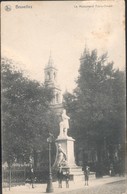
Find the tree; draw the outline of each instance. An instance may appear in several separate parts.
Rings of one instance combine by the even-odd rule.
[[[54,113],[50,108],[49,104],[52,99],[53,95],[52,96],[52,91],[36,81],[33,81],[24,76],[22,71],[18,70],[14,67],[15,62],[10,60],[4,57],[2,60],[2,136],[3,158],[3,162],[5,161],[10,162],[10,159],[12,162],[16,159],[21,162],[21,161],[25,162],[29,162],[29,157],[34,154],[37,150],[41,150],[41,151],[45,149],[47,145],[46,140],[48,136],[48,131],[52,132],[56,127],[56,117]]]
[[[90,152],[97,152],[97,158],[98,162],[102,164],[106,161],[107,155],[110,155],[110,163],[114,161],[114,156],[119,144],[123,144],[123,138],[125,127],[124,128],[125,118],[125,100],[124,73],[118,70],[113,69],[113,62],[107,62],[108,57],[106,53],[99,57],[98,57],[97,53],[97,49],[90,52],[86,49],[85,49],[84,53],[80,60],[81,64],[80,63],[79,74],[77,81],[77,86],[72,94],[67,93],[63,96],[65,101],[64,103],[65,107],[67,107],[72,119],[71,130],[75,138],[77,143],[77,148],[82,147],[87,155],[85,155],[86,162],[94,160]]]

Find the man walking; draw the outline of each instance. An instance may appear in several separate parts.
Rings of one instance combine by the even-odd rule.
[[[34,171],[32,167],[30,173],[31,171],[31,183],[33,189],[34,187]]]

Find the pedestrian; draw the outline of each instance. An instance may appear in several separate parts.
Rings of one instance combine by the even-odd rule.
[[[90,170],[89,165],[88,167],[87,165],[84,171],[85,179],[85,185],[89,186],[88,185],[89,178]]]
[[[110,165],[109,174],[110,176],[114,176],[115,174],[113,164]]]
[[[62,188],[62,184],[63,176],[63,172],[62,167],[59,167],[58,171],[57,172],[58,186],[60,188]]]
[[[68,169],[65,176],[66,186],[66,188],[69,188],[69,186],[70,174],[69,169]]]
[[[34,171],[32,167],[31,169],[31,183],[33,189],[34,187]]]

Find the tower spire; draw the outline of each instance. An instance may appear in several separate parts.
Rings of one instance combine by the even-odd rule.
[[[89,54],[89,50],[87,44],[87,39],[85,39],[85,47],[83,53],[81,54],[80,61],[83,61],[86,55]]]
[[[85,45],[84,54],[88,53],[89,51],[87,44],[87,39],[85,39]]]
[[[51,49],[50,48],[50,53],[48,63],[48,67],[52,67],[54,63],[52,57],[51,53]]]

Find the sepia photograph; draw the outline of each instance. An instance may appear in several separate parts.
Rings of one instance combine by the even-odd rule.
[[[127,172],[126,165],[127,160],[126,151],[126,71],[125,46],[125,4],[124,0],[85,0],[83,1],[5,1],[1,2],[1,125],[1,146],[2,158],[1,162],[2,170],[2,194],[40,194],[44,193],[83,194],[127,194],[126,179]]]

